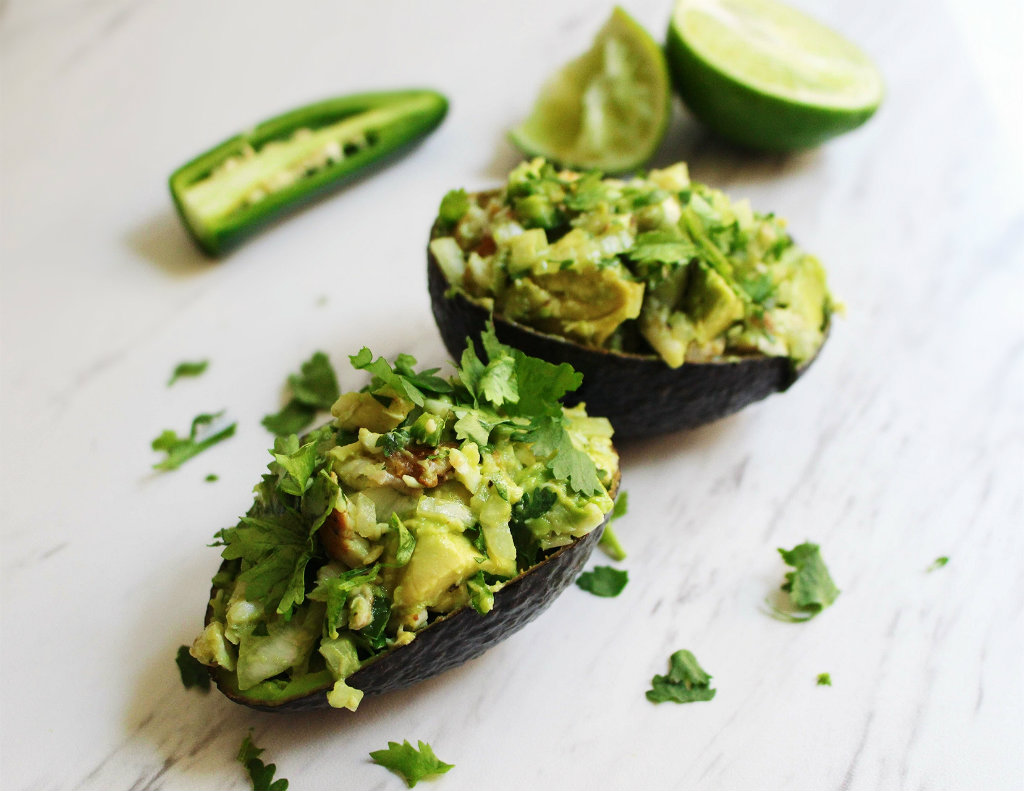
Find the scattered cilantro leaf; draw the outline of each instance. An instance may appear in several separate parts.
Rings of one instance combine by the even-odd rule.
[[[468,211],[470,204],[468,195],[465,189],[454,189],[446,193],[441,202],[438,213],[441,220],[450,225],[457,223],[465,214]]]
[[[292,396],[279,412],[265,416],[262,421],[262,425],[277,436],[284,436],[301,433],[315,418],[317,411],[329,409],[341,394],[336,375],[326,354],[319,350],[301,365],[299,373],[288,375],[288,386]]]
[[[628,581],[628,572],[607,566],[596,566],[592,570],[583,572],[576,580],[577,586],[586,591],[600,597],[616,597],[622,592]]]
[[[183,645],[177,650],[176,663],[179,670],[182,682],[186,690],[196,687],[205,692],[210,689],[210,677],[206,667],[190,654],[188,646]]]
[[[244,766],[249,774],[252,785],[253,791],[285,791],[288,787],[288,780],[281,778],[274,780],[276,765],[272,763],[266,766],[259,757],[265,750],[257,747],[252,740],[252,728],[244,738],[235,759]]]
[[[818,686],[832,686],[832,682],[831,677],[829,673],[822,673],[817,676],[816,682]]]
[[[949,562],[949,557],[945,556],[940,556],[933,561],[926,570],[926,572],[931,572],[943,567]]]
[[[168,387],[172,386],[179,378],[188,377],[197,377],[204,373],[208,366],[209,360],[200,360],[198,361],[183,361],[176,366],[167,384]]]
[[[176,470],[181,464],[221,441],[234,435],[237,423],[233,423],[211,434],[200,430],[213,424],[224,413],[222,412],[202,414],[193,419],[188,437],[180,437],[172,430],[164,430],[151,444],[153,451],[165,451],[166,459],[152,466],[159,470]]]
[[[269,431],[277,436],[285,436],[301,433],[315,418],[317,410],[292,398],[279,412],[266,415],[260,423]]]
[[[369,386],[370,392],[377,392],[385,386],[390,387],[394,393],[411,401],[418,406],[423,406],[425,399],[425,395],[415,383],[398,371],[392,368],[391,364],[383,357],[378,357],[374,361],[371,350],[364,346],[357,355],[350,355],[351,365],[358,370],[366,370],[374,376]],[[415,363],[415,359],[403,354],[406,359],[406,367],[409,367],[408,359]]]
[[[708,701],[714,698],[717,690],[709,688],[711,676],[702,669],[692,653],[687,650],[678,650],[670,656],[670,667],[668,675],[655,675],[652,679],[652,688],[646,692],[647,699],[655,703],[667,702],[684,703],[700,701]]]
[[[211,473],[206,476],[204,480],[207,482],[215,482],[219,480],[219,475]]]
[[[340,390],[335,372],[326,353],[317,350],[308,361],[302,363],[299,374],[293,374],[287,377],[293,399],[316,409],[329,410],[333,404],[340,396]]]
[[[832,604],[840,592],[834,583],[820,554],[820,546],[806,541],[790,550],[777,549],[785,562],[795,569],[785,575],[786,581],[780,589],[789,592],[791,602],[796,612],[791,612],[772,606],[771,614],[778,619],[790,622],[802,622],[810,619]]]
[[[430,745],[422,741],[418,741],[419,749],[414,748],[406,739],[402,744],[389,741],[387,750],[378,750],[369,754],[374,762],[401,776],[409,788],[414,787],[418,781],[426,777],[445,773],[455,766],[438,760]]]
[[[300,496],[308,490],[313,483],[312,478],[317,462],[317,443],[312,441],[298,447],[298,438],[293,434],[285,438],[278,438],[275,442],[275,447],[272,453],[278,467],[278,487],[285,493]]]

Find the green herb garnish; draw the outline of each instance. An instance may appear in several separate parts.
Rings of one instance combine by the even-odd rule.
[[[219,480],[219,475],[211,473],[204,477],[205,482],[215,482]]]
[[[831,677],[829,673],[822,673],[817,676],[817,685],[822,686],[831,686],[832,682]]]
[[[272,763],[266,766],[259,757],[265,750],[257,747],[251,739],[252,729],[250,729],[249,734],[244,737],[237,755],[236,760],[244,766],[249,774],[252,785],[253,791],[286,791],[289,785],[288,780],[281,778],[274,780],[276,765]]]
[[[199,361],[183,361],[176,366],[167,384],[168,388],[180,378],[187,377],[196,377],[204,373],[208,366],[209,360],[201,360]]]
[[[419,780],[429,776],[443,774],[449,771],[455,765],[445,763],[438,759],[429,744],[419,740],[419,749],[413,748],[407,739],[401,744],[389,740],[387,749],[375,751],[369,754],[374,762],[401,776],[409,788],[414,787]]]
[[[655,703],[668,702],[683,703],[712,700],[718,690],[709,688],[711,676],[702,669],[692,653],[687,650],[679,650],[670,656],[670,667],[668,675],[655,675],[652,679],[652,688],[646,692],[647,699]]]
[[[819,546],[808,542],[797,546],[790,550],[779,548],[779,552],[785,562],[795,569],[785,575],[786,582],[781,586],[781,590],[788,592],[793,611],[785,610],[771,605],[771,614],[778,619],[790,622],[802,622],[810,619],[832,604],[840,592],[834,583],[821,557]]]
[[[222,412],[201,414],[192,421],[189,436],[180,438],[173,430],[165,430],[157,438],[152,441],[151,446],[154,451],[162,451],[166,453],[166,459],[152,466],[159,470],[176,470],[181,464],[221,441],[230,437],[235,433],[236,423],[232,423],[212,434],[202,430],[215,422],[224,413]]]
[[[313,421],[318,411],[329,410],[341,394],[336,375],[326,354],[317,350],[311,358],[302,364],[298,374],[293,374],[288,377],[288,385],[292,397],[279,412],[265,416],[261,424],[277,436],[285,436],[299,433]]]
[[[943,567],[949,562],[949,557],[945,556],[940,556],[933,561],[926,570],[926,572],[931,572]]]
[[[577,586],[586,591],[600,597],[617,597],[628,583],[628,572],[607,566],[596,566],[592,570],[583,572],[576,580]]]
[[[176,663],[179,670],[182,682],[186,690],[196,687],[205,692],[210,689],[210,677],[206,667],[190,655],[188,646],[182,645],[178,650],[176,657]]]

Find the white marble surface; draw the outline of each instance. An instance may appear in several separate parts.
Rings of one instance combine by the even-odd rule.
[[[632,511],[620,524],[631,582],[619,599],[602,600],[572,588],[539,621],[474,662],[408,691],[365,702],[359,713],[261,714],[181,688],[173,653],[198,630],[217,553],[204,543],[245,508],[270,442],[258,419],[278,406],[283,377],[319,347],[339,366],[364,343],[389,356],[404,350],[434,364],[445,360],[425,295],[423,243],[440,196],[451,186],[493,186],[516,160],[503,132],[525,113],[543,76],[587,43],[609,8],[589,1],[482,3],[442,0],[374,3],[8,0],[0,6],[2,262],[0,289],[2,628],[0,786],[6,789],[246,788],[234,751],[249,728],[294,789],[405,787],[366,756],[390,740],[423,739],[456,768],[429,788],[1010,789],[1024,788],[1024,508],[1024,270],[1020,154],[1002,146],[1019,139],[1020,73],[980,86],[972,53],[988,51],[987,16],[963,38],[953,21],[975,12],[920,0],[802,3],[863,44],[886,73],[888,101],[867,127],[812,153],[792,157],[743,155],[707,139],[679,110],[658,161],[689,160],[694,175],[788,217],[795,235],[828,264],[834,289],[849,306],[818,363],[794,389],[706,429],[621,448]],[[164,181],[173,167],[240,127],[298,103],[358,90],[423,84],[447,92],[453,105],[444,127],[406,159],[264,234],[221,263],[206,262],[190,245],[172,212]],[[785,572],[775,548],[818,541],[843,593],[834,607],[809,624],[783,625],[761,611]],[[183,431],[196,413],[223,408],[240,423],[237,436],[171,474],[153,474],[149,441],[167,426]],[[690,648],[713,676],[719,695],[710,703],[652,706],[642,693],[677,648]],[[631,0],[627,6],[660,37],[670,0]],[[1018,4],[986,4],[998,45],[1020,21]],[[209,357],[206,375],[166,388],[169,370],[182,359]],[[944,570],[924,572],[940,554],[952,558]],[[832,688],[814,685],[820,672],[832,673]],[[361,382],[342,369],[343,386]]]

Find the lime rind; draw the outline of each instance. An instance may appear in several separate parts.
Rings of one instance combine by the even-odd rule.
[[[878,108],[884,93],[881,77],[873,63],[859,48],[835,32],[798,11],[773,0],[679,0],[672,15],[666,47],[673,83],[686,104],[701,121],[730,141],[755,148],[785,150],[811,147],[863,124]]]
[[[546,82],[529,117],[509,133],[510,140],[528,156],[542,156],[564,167],[584,170],[596,168],[607,173],[622,173],[641,167],[651,157],[663,138],[668,124],[671,95],[668,68],[663,51],[646,30],[623,10],[617,6],[589,50],[568,63]]]

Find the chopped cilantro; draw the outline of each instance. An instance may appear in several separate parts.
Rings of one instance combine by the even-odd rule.
[[[831,686],[832,682],[831,677],[829,673],[822,673],[817,676],[816,684],[820,686]]]
[[[159,470],[170,470],[177,469],[183,463],[212,446],[234,435],[237,423],[233,423],[213,433],[200,430],[213,424],[224,412],[200,414],[192,421],[189,437],[180,437],[172,430],[165,430],[151,444],[153,451],[162,451],[166,453],[166,459],[152,466]]]
[[[312,357],[301,365],[299,374],[288,375],[288,384],[292,397],[279,412],[265,416],[262,421],[262,425],[277,436],[285,436],[299,433],[315,419],[317,411],[329,410],[340,394],[337,378],[328,358],[322,351],[316,351]]]
[[[486,615],[493,608],[494,594],[487,585],[484,574],[481,570],[467,581],[467,587],[470,593],[470,603],[474,610],[482,615]]]
[[[692,242],[676,233],[661,231],[650,231],[642,233],[638,238],[636,245],[629,253],[629,257],[636,262],[645,263],[658,263],[676,265],[686,262],[697,254],[697,248]]]
[[[783,610],[772,606],[772,615],[778,619],[790,622],[802,622],[810,619],[832,604],[840,592],[834,583],[820,555],[820,546],[807,542],[788,550],[779,548],[779,552],[786,564],[791,566],[795,569],[785,575],[786,582],[780,588],[789,593],[793,611]]]
[[[458,222],[465,214],[469,208],[469,199],[465,189],[456,189],[446,193],[441,202],[438,214],[440,219],[447,224],[452,225]]]
[[[244,737],[237,755],[236,760],[244,766],[249,774],[252,785],[253,791],[285,791],[288,787],[288,780],[281,778],[274,780],[276,765],[272,763],[266,766],[259,757],[265,750],[257,747],[252,740],[252,729],[250,729],[249,734]]]
[[[167,384],[168,388],[180,378],[187,377],[196,377],[204,373],[209,364],[209,360],[201,360],[197,361],[183,361],[176,366]]]
[[[593,570],[584,572],[577,578],[576,583],[581,589],[600,597],[617,597],[628,583],[628,575],[626,571],[607,566],[596,566]]]
[[[931,572],[943,567],[949,562],[949,557],[945,556],[940,556],[933,561],[926,570],[927,572]]]
[[[372,393],[388,386],[394,393],[411,401],[418,406],[424,405],[426,393],[437,394],[451,392],[451,386],[441,378],[434,375],[438,369],[431,369],[417,373],[412,370],[417,360],[409,355],[403,354],[396,359],[394,367],[383,357],[373,358],[373,354],[367,347],[363,347],[358,354],[349,357],[352,366],[358,370],[365,370],[372,374],[373,378],[367,390]]]
[[[206,476],[204,480],[207,482],[215,482],[219,480],[219,476],[213,473],[211,473]]]
[[[410,788],[414,787],[418,781],[426,777],[445,773],[455,766],[442,762],[437,758],[429,744],[419,740],[419,750],[415,748],[405,739],[402,744],[390,741],[387,749],[375,751],[369,754],[374,762],[401,776]]]
[[[655,703],[667,702],[684,703],[700,701],[709,701],[714,698],[717,690],[709,688],[711,676],[702,669],[692,653],[687,650],[679,650],[671,655],[669,675],[655,675],[652,679],[652,688],[646,692],[647,699]]]
[[[349,592],[358,587],[373,583],[382,567],[379,563],[367,568],[363,567],[349,570],[324,580],[308,595],[311,600],[326,602],[325,622],[329,636],[333,639],[338,638],[338,630],[344,623],[344,607],[348,599]]]
[[[398,452],[407,446],[412,439],[408,430],[399,428],[383,434],[379,436],[376,442],[376,447],[380,447],[386,457]]]
[[[190,654],[188,646],[182,644],[177,651],[176,661],[184,688],[189,689],[196,687],[205,692],[210,689],[210,677],[206,667]]]

